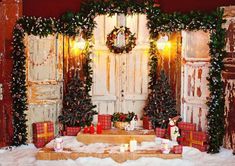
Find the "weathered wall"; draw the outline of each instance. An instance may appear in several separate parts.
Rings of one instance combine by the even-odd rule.
[[[235,149],[235,6],[230,6],[232,7],[226,7],[225,10],[224,16],[226,20],[226,22],[224,25],[227,31],[227,42],[226,47],[227,55],[224,61],[225,65],[225,70],[223,73],[223,77],[225,84],[224,83],[225,93],[225,126],[226,132],[224,142],[225,147],[227,148],[231,148]]]
[[[28,134],[29,142],[33,141],[32,140],[32,123],[36,122],[47,121],[49,120],[54,122],[55,128],[55,134],[59,133],[58,132],[58,118],[60,111],[62,107],[63,79],[63,66],[62,41],[62,36],[49,36],[44,38],[40,38],[37,36],[30,35],[25,38],[25,42],[27,55],[27,72],[28,106],[27,116],[28,122],[27,121],[28,129]]]
[[[0,2],[0,129],[0,146],[3,146],[11,144],[13,135],[12,116],[12,100],[10,91],[10,87],[12,67],[11,50],[12,46],[11,45],[13,28],[17,19],[22,15],[22,0],[2,0],[2,2]]]
[[[207,123],[206,116],[208,109],[206,103],[208,95],[209,97],[208,83],[206,79],[208,75],[208,67],[210,64],[209,59],[210,61],[209,52],[209,47],[207,43],[209,42],[209,34],[202,31],[198,31],[194,32],[182,31],[182,61],[181,65],[182,69],[181,82],[181,99],[182,97],[181,104],[181,113],[184,121],[197,123],[197,129],[201,131],[206,131]]]

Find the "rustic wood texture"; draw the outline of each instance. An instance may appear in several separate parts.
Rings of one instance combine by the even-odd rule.
[[[235,117],[235,6],[229,6],[231,7],[227,7],[223,8],[225,9],[224,17],[227,21],[223,25],[227,32],[226,33],[226,42],[227,40],[226,46],[226,50],[227,54],[224,60],[225,69],[222,74],[224,83],[225,95],[225,128],[224,147],[227,148],[235,150],[235,120],[234,122]]]
[[[41,149],[36,155],[36,159],[39,160],[65,160],[70,159],[75,160],[80,157],[89,157],[102,158],[106,158],[110,157],[111,158],[115,161],[119,163],[122,163],[128,160],[136,160],[142,157],[155,157],[165,159],[178,159],[182,158],[182,154],[174,154],[172,153],[168,154],[164,154],[160,152],[162,151],[156,150],[145,150],[132,152],[114,153],[110,153],[106,152],[102,153],[84,153],[72,151],[69,149],[64,150],[66,151],[60,152],[54,152],[53,149],[47,148],[43,148],[45,149]]]
[[[181,86],[181,115],[184,121],[197,123],[197,129],[199,130],[206,131],[207,122],[206,117],[207,112],[208,108],[206,104],[207,98],[209,96],[208,83],[207,78],[209,70],[208,68],[210,64],[209,59],[210,59],[209,54],[209,48],[207,43],[209,42],[209,34],[202,31],[193,32],[189,32],[183,31],[182,34],[182,62],[181,69],[182,67]]]
[[[146,20],[145,15],[140,15],[126,16],[125,21],[120,20],[117,15],[110,17],[102,15],[95,18],[97,23],[97,27],[94,31],[94,39],[95,43],[94,47],[93,64],[93,72],[94,70],[93,78],[94,84],[93,82],[92,95],[93,103],[97,105],[96,110],[101,114],[112,114],[115,112],[123,112],[134,111],[140,118],[142,115],[142,110],[145,104],[148,93],[148,57],[149,39],[145,37],[149,35],[146,26],[142,26],[147,23]],[[132,32],[136,34],[137,38],[137,45],[130,53],[126,54],[114,54],[110,52],[105,44],[107,35],[111,32],[114,26],[121,25],[125,25],[129,27]],[[142,122],[138,120],[138,125],[141,126]]]
[[[131,139],[134,139],[139,143],[146,141],[154,141],[156,137],[154,131],[150,130],[151,131],[137,130],[133,131],[129,131],[114,129],[110,129],[112,130],[103,130],[103,133],[101,134],[85,134],[80,132],[77,136],[77,140],[86,144],[102,142],[103,143],[120,144],[125,143],[129,143]]]
[[[22,0],[2,0],[0,3],[0,59],[0,85],[2,85],[0,89],[1,89],[0,96],[0,129],[1,127],[0,134],[0,147],[10,145],[12,144],[13,136],[13,125],[12,120],[13,122],[12,104],[11,89],[12,73],[11,75],[12,69],[12,65],[13,59],[11,58],[12,48],[12,34],[15,23],[18,18],[21,17],[22,13]]]
[[[94,44],[93,69],[94,72],[93,77],[93,87],[92,91],[93,103],[97,105],[96,110],[101,114],[112,114],[115,112],[135,112],[140,117],[142,117],[144,108],[148,94],[148,85],[149,79],[148,75],[149,71],[148,60],[149,62],[149,56],[148,52],[149,48],[149,33],[146,26],[147,22],[145,15],[138,15],[126,16],[126,21],[121,23],[116,14],[113,17],[101,16],[96,17],[97,26],[94,31],[94,36],[95,46]],[[181,94],[180,85],[181,69],[180,64],[181,44],[180,46],[181,37],[180,33],[174,33],[170,38],[171,45],[167,50],[161,52],[161,57],[159,57],[159,64],[160,68],[165,70],[168,76],[173,89],[173,91],[177,101],[177,110],[180,111],[180,92]],[[114,54],[110,52],[105,44],[107,36],[115,26],[120,24],[125,24],[131,31],[131,32],[136,34],[137,40],[137,45],[129,54]],[[142,126],[142,121],[138,120],[138,126]]]
[[[28,111],[27,113],[28,137],[30,143],[32,140],[32,123],[44,121],[50,121],[54,122],[55,128],[55,136],[58,132],[58,117],[60,113],[62,106],[63,68],[63,56],[62,51],[63,41],[61,36],[53,36],[49,35],[48,37],[40,38],[36,36],[30,35],[25,38],[27,61],[26,65],[27,69],[27,78],[28,98]]]

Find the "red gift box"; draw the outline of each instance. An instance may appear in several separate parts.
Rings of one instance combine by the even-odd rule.
[[[183,146],[181,145],[177,145],[173,146],[172,152],[176,154],[182,154],[183,150]]]
[[[143,119],[143,128],[149,130],[153,129],[152,128],[152,124],[149,118],[150,117],[144,116]]]
[[[179,122],[178,125],[179,129],[184,130],[191,131],[195,131],[196,129],[196,124],[195,123],[183,122]]]
[[[155,131],[156,136],[162,138],[164,138],[166,133],[166,129],[158,128],[156,128]]]
[[[192,147],[196,148],[203,152],[207,151],[207,146],[208,148],[207,144],[202,145],[192,144]]]
[[[112,115],[106,114],[102,114],[104,115],[98,115],[98,124],[99,122],[102,127],[102,129],[106,130],[107,129],[111,129],[111,119]]]
[[[190,135],[191,131],[183,131],[185,130],[181,131],[181,136],[183,137],[183,141],[188,140],[190,139]]]
[[[66,127],[66,132],[67,136],[76,136],[77,134],[81,129],[81,127]]]
[[[54,139],[54,127],[53,122],[49,121],[47,121],[43,122],[33,123],[33,142],[37,148],[39,148],[43,147],[49,142]]]
[[[193,131],[192,134],[192,139],[195,140],[202,141],[206,142],[208,137],[207,138],[207,134],[205,132]]]
[[[207,140],[207,136],[205,132],[193,131],[181,131],[181,136],[182,134],[183,140],[182,145],[187,146],[195,147],[196,148],[202,151],[206,151],[207,150],[207,146],[206,144]]]

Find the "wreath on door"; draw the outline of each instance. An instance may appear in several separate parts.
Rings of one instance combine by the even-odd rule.
[[[129,53],[136,45],[136,38],[134,33],[133,35],[129,28],[121,26],[119,27],[114,27],[114,28],[107,36],[106,46],[109,48],[110,52],[112,52],[118,54],[125,53]],[[123,46],[119,46],[117,43],[117,39],[119,34],[120,34],[124,35],[125,39],[125,44]]]

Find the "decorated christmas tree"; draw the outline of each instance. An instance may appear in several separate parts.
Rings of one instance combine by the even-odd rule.
[[[148,96],[147,103],[147,104],[144,109],[144,115],[149,117],[151,121],[154,128],[158,127],[163,128],[167,128],[168,123],[170,118],[174,117],[178,115],[176,109],[176,102],[173,96],[170,85],[169,84],[168,79],[163,69],[160,73],[160,77],[158,79],[158,74],[157,69],[158,63],[157,59],[158,51],[156,47],[155,43],[152,42],[150,46],[150,60],[149,64],[151,68],[150,69],[149,78],[150,76],[149,88],[150,92]]]
[[[163,71],[160,72],[160,77],[152,87],[152,89],[150,93],[149,94],[147,104],[145,108],[144,109],[145,113],[150,119],[154,128],[158,127],[162,128],[166,128],[168,124],[169,120],[169,118],[172,118],[178,115],[176,109],[176,103],[171,90],[167,77]]]
[[[93,115],[97,114],[97,112],[93,110],[96,106],[92,104],[91,97],[86,89],[86,86],[79,76],[79,71],[76,71],[76,72],[71,80],[68,84],[67,87],[67,91],[64,98],[63,106],[62,115],[59,116],[59,121],[66,126],[78,126],[83,127],[86,125],[90,125],[93,119]]]

